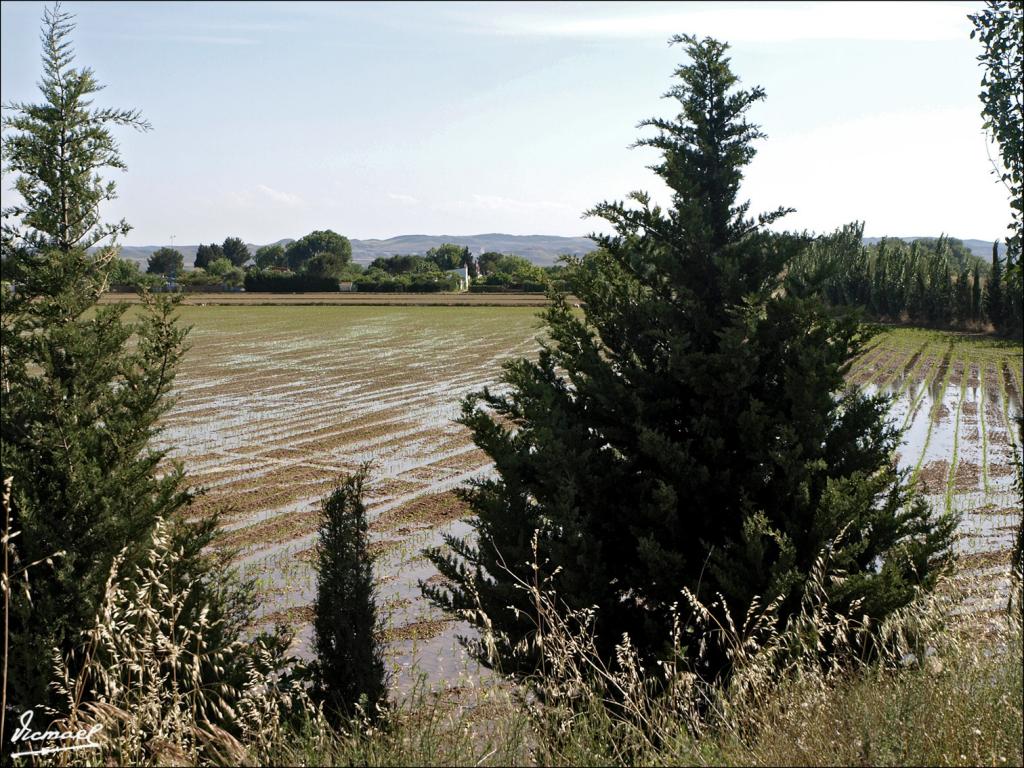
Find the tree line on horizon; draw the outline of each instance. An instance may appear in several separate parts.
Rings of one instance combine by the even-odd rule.
[[[870,319],[891,322],[903,322],[927,327],[983,329],[990,325],[1001,335],[1021,338],[1024,309],[1020,262],[1013,247],[1008,248],[1004,258],[1000,258],[999,242],[994,242],[990,264],[975,256],[956,238],[919,239],[909,244],[900,239],[883,238],[870,246],[862,243],[863,223],[854,223],[826,236],[817,238],[788,265],[788,275],[816,292],[832,307],[857,307]]]
[[[134,261],[116,257],[111,266],[111,285],[119,287],[164,287],[172,280],[175,286],[245,288],[249,291],[284,292],[307,291],[336,291],[340,282],[350,281],[359,292],[434,292],[459,290],[461,279],[451,271],[465,268],[470,281],[469,290],[476,292],[512,291],[543,292],[550,286],[565,288],[564,265],[540,267],[521,256],[490,251],[474,256],[467,247],[446,242],[422,254],[399,254],[375,259],[364,268],[352,261],[350,239],[328,229],[311,233],[286,245],[277,243],[260,247],[253,254],[239,237],[227,237],[223,244],[203,244],[198,247],[193,268],[186,270],[183,253],[171,247],[160,247],[149,256],[145,274]]]
[[[934,327],[982,329],[990,324],[1001,335],[1021,337],[1022,277],[1012,248],[1000,259],[999,242],[994,242],[991,263],[977,257],[956,237],[904,239],[883,237],[871,244],[863,243],[863,223],[854,223],[828,234],[808,238],[808,246],[788,265],[789,274],[816,286],[823,299],[832,306],[860,307],[869,319]],[[316,231],[286,245],[268,244],[251,253],[240,237],[227,237],[223,244],[203,244],[198,247],[193,269],[186,270],[182,252],[164,246],[150,255],[145,275],[132,260],[116,259],[111,268],[111,284],[130,287],[164,285],[169,276],[183,286],[242,288],[260,292],[335,291],[340,281],[351,281],[357,290],[367,292],[437,292],[458,290],[459,280],[448,271],[466,267],[473,292],[504,291],[543,292],[552,287],[563,291],[569,288],[569,264],[540,267],[520,256],[489,251],[474,257],[468,247],[445,243],[422,254],[400,254],[376,258],[364,268],[352,261],[349,239],[330,230]]]

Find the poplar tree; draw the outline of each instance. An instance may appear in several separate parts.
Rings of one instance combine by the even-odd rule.
[[[978,37],[984,51],[976,57],[983,69],[979,97],[983,105],[984,128],[998,145],[1003,167],[994,164],[993,171],[1008,190],[1010,208],[1010,235],[1006,239],[1006,269],[994,270],[988,285],[992,306],[989,310],[989,319],[1000,333],[1020,337],[1024,330],[1024,274],[1021,263],[1022,235],[1024,228],[1024,95],[1020,84],[1024,75],[1024,3],[1019,0],[988,0],[983,10],[968,16],[973,24],[971,39]]]
[[[982,103],[983,128],[998,145],[1003,168],[996,166],[992,169],[1007,189],[1011,211],[1010,234],[1006,242],[1007,250],[1019,256],[1022,247],[1021,234],[1024,227],[1024,95],[1020,84],[1024,76],[1024,3],[1019,0],[988,0],[983,9],[967,17],[974,24],[969,37],[979,39],[983,49],[977,58],[983,69],[979,97]]]
[[[992,256],[992,269],[986,284],[985,297],[985,311],[988,319],[997,331],[1001,331],[1004,325],[1003,286],[1003,273],[1002,262],[999,257],[998,241],[993,243]]]
[[[971,291],[971,316],[973,320],[980,321],[982,317],[982,282],[980,272],[980,265],[976,262],[974,267]]]
[[[966,264],[958,274],[955,286],[955,318],[958,323],[963,324],[969,321],[972,315],[971,296],[970,274]]]
[[[646,660],[669,655],[675,606],[690,618],[680,592],[686,587],[708,606],[720,593],[733,616],[743,617],[755,597],[782,596],[781,618],[795,611],[816,558],[834,542],[833,567],[847,575],[827,585],[833,610],[843,611],[859,600],[859,611],[878,621],[909,602],[918,587],[930,585],[946,562],[953,520],[935,520],[891,462],[900,434],[887,420],[887,399],[847,388],[843,376],[870,336],[851,317],[830,315],[818,300],[784,279],[787,263],[808,244],[805,238],[768,230],[787,209],[754,216],[736,194],[761,132],[744,117],[765,91],[738,89],[723,42],[676,36],[690,55],[666,96],[679,103],[678,118],[645,120],[658,134],[636,143],[661,150],[661,159],[652,168],[671,189],[671,206],[663,210],[641,191],[630,194],[631,203],[603,202],[589,212],[608,221],[615,234],[594,237],[600,248],[579,261],[572,286],[583,313],[558,296],[544,314],[548,338],[536,361],[516,360],[505,365],[502,391],[484,389],[463,402],[462,422],[494,463],[494,476],[475,481],[465,494],[472,507],[473,538],[445,537],[446,547],[427,550],[445,582],[423,585],[424,593],[441,608],[496,631],[496,656],[481,641],[464,640],[478,659],[509,674],[529,674],[537,668],[536,645],[515,646],[536,635],[535,605],[516,582],[549,584],[569,609],[596,608],[596,642],[609,663],[625,632]],[[729,671],[722,653],[708,655],[700,672],[709,678]]]
[[[10,553],[25,564],[63,553],[49,564],[31,570],[31,600],[17,589],[10,594],[9,700],[22,707],[47,704],[53,649],[65,656],[94,621],[114,555],[128,547],[129,557],[147,542],[157,516],[168,517],[188,500],[178,466],[156,471],[165,454],[150,447],[158,418],[170,406],[167,397],[182,350],[184,331],[175,325],[170,302],[151,300],[137,322],[126,321],[124,305],[96,306],[97,297],[106,289],[117,237],[130,231],[127,222],[102,223],[99,206],[115,197],[115,182],[102,182],[99,171],[125,168],[110,127],[150,128],[137,111],[93,107],[91,97],[101,89],[89,68],[73,68],[72,17],[58,7],[44,10],[42,104],[4,104],[3,143],[4,173],[15,175],[13,188],[21,200],[3,211],[2,254],[5,285],[0,291],[0,474],[13,478],[10,503],[13,530],[21,531]]]

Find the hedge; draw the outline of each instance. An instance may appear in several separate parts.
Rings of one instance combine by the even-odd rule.
[[[470,292],[477,293],[544,293],[548,288],[544,283],[530,282],[525,282],[518,285],[502,285],[474,284],[470,286]]]
[[[353,287],[360,292],[433,292],[452,291],[456,289],[458,283],[453,280],[414,279],[409,281],[398,278],[393,279],[371,280],[356,280]]]
[[[291,274],[275,272],[248,272],[245,277],[244,285],[247,292],[339,292],[339,283],[338,279],[300,274]]]

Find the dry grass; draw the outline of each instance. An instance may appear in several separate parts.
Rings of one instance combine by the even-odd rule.
[[[102,751],[56,753],[40,761],[59,765],[98,764],[188,764],[211,763],[249,764],[262,761],[270,744],[282,736],[285,714],[296,711],[323,721],[301,685],[287,682],[280,674],[287,669],[301,670],[301,665],[261,639],[248,642],[218,632],[223,622],[211,616],[209,605],[194,602],[194,585],[176,583],[176,565],[183,553],[173,547],[168,527],[159,521],[142,564],[122,572],[122,558],[115,559],[95,626],[88,632],[84,650],[76,657],[57,659],[54,687],[65,702],[67,714],[53,724],[62,733],[97,728]]]
[[[646,670],[625,636],[611,666],[596,653],[593,612],[566,610],[545,584],[518,583],[538,608],[531,646],[543,656],[542,672],[520,686],[479,686],[471,676],[444,690],[428,690],[422,683],[373,725],[359,717],[339,729],[331,728],[298,682],[284,683],[280,673],[291,665],[270,648],[241,643],[215,644],[215,626],[201,606],[181,622],[192,587],[173,583],[175,553],[163,526],[158,526],[145,564],[123,575],[115,562],[102,608],[80,665],[60,665],[57,686],[66,698],[70,715],[55,725],[63,731],[100,725],[102,752],[62,753],[39,759],[44,764],[246,765],[250,764],[375,765],[555,765],[712,764],[735,765],[1017,765],[1022,761],[1022,599],[1020,574],[1014,583],[1013,611],[956,614],[966,595],[964,578],[948,580],[875,628],[856,614],[834,615],[826,602],[826,585],[842,577],[830,571],[828,550],[820,556],[806,588],[801,612],[776,631],[776,602],[756,602],[739,622],[717,605],[704,606],[685,591],[679,597],[694,618],[688,627],[678,622],[670,640],[678,652],[683,639],[725,649],[735,670],[727,685],[705,683],[680,659]],[[870,659],[861,656],[862,639],[868,634],[881,639]],[[228,673],[244,658],[242,680]],[[484,643],[494,647],[501,639],[484,634]],[[431,635],[434,627],[413,625]]]
[[[1016,588],[1016,609],[982,621],[976,616],[951,618],[964,593],[950,580],[873,629],[853,616],[831,615],[825,597],[829,553],[823,553],[807,586],[802,611],[780,631],[773,630],[775,605],[753,606],[741,624],[714,607],[701,606],[691,595],[682,596],[699,617],[695,630],[702,643],[722,643],[735,668],[727,687],[709,686],[676,662],[645,671],[625,637],[612,668],[600,662],[592,640],[593,615],[557,607],[556,596],[520,581],[541,607],[534,644],[544,655],[546,673],[534,681],[545,703],[531,718],[537,737],[533,760],[544,765],[667,765],[690,764],[763,765],[1020,765],[1022,760],[1022,643],[1019,577]],[[859,655],[862,636],[869,632],[882,639],[878,655],[866,660]],[[677,649],[686,628],[678,626],[672,642]],[[834,649],[823,660],[820,642]]]

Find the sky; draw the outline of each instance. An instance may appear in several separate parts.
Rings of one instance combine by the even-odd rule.
[[[134,228],[122,242],[129,245],[217,243],[232,235],[258,245],[327,228],[359,240],[408,234],[465,235],[490,232],[576,236],[609,231],[604,221],[583,214],[596,203],[643,189],[663,205],[670,199],[664,183],[647,168],[659,158],[655,150],[630,145],[653,131],[636,127],[643,118],[676,116],[678,103],[663,97],[686,53],[667,41],[674,33],[716,37],[729,43],[732,66],[743,87],[762,86],[768,95],[749,114],[765,133],[740,189],[755,211],[795,207],[775,228],[827,232],[854,220],[865,221],[865,235],[1004,238],[1009,217],[1008,195],[991,171],[998,150],[986,140],[980,115],[980,43],[971,39],[968,15],[983,3],[613,2],[588,3],[66,2],[63,8],[75,15],[76,65],[91,67],[104,88],[95,105],[140,109],[153,131],[115,130],[127,171],[106,173],[117,182],[119,197],[102,211],[108,220],[127,219]],[[0,87],[3,102],[39,102],[41,2],[0,2]],[[14,200],[4,177],[3,205]]]

